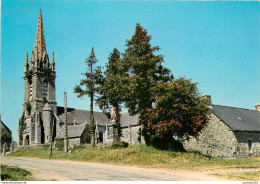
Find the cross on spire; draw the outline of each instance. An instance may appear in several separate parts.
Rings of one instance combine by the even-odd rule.
[[[34,54],[34,57],[38,59],[42,59],[43,56],[46,51],[45,39],[44,34],[43,26],[42,13],[40,8],[39,15],[37,29],[36,37],[35,41],[34,52],[33,50]]]

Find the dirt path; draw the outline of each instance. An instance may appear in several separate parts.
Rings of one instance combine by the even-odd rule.
[[[14,166],[28,170],[32,172],[34,177],[38,180],[52,180],[73,181],[82,180],[87,181],[91,180],[92,181],[151,181],[218,181],[223,180],[216,177],[203,174],[201,172],[191,171],[176,171],[172,170],[168,171],[157,169],[146,169],[134,167],[115,166],[113,165],[101,164],[82,162],[65,161],[55,160],[50,160],[30,158],[14,157],[1,157],[1,163],[10,166]]]

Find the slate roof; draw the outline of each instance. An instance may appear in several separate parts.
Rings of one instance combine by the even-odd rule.
[[[82,125],[78,125],[68,126],[68,138],[77,138],[81,136],[86,125],[84,124],[80,124]],[[64,137],[64,126],[63,126],[60,132],[56,138],[54,139],[63,139]]]
[[[6,126],[2,120],[0,120],[0,128],[2,131],[6,131],[11,133],[11,130]]]
[[[130,125],[137,125],[138,120],[139,116],[139,114],[132,116],[130,116],[128,112],[123,112],[125,113],[121,113],[121,126],[128,126],[128,121]]]
[[[260,131],[260,112],[256,110],[254,110],[239,108],[226,106],[216,105],[212,105],[213,107],[213,113],[225,123],[231,130],[236,131]]]
[[[89,120],[90,112],[89,110],[76,109],[68,108],[67,113],[67,122],[72,123],[77,122],[75,123],[85,124],[87,121],[87,124],[89,124]],[[100,112],[94,111],[94,120],[96,124],[96,120],[97,121],[99,125],[106,125],[106,123],[110,124],[110,120],[107,117],[103,112]],[[58,117],[60,121],[60,122],[64,122],[64,108],[62,107],[58,107]]]
[[[90,110],[86,110],[69,108],[67,110],[67,120],[68,124],[74,124],[75,121],[78,124],[84,124],[87,122],[88,125],[89,123]],[[121,114],[121,126],[128,126],[128,121],[131,125],[135,125],[137,124],[139,115],[138,114],[134,116],[130,116],[128,112],[124,112],[122,113]],[[103,125],[110,124],[110,119],[108,119],[106,115],[102,112],[94,111],[94,118],[95,124],[97,120],[98,125]],[[57,112],[60,122],[64,122],[64,107],[57,107]]]

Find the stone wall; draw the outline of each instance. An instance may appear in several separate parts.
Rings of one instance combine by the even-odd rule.
[[[92,142],[90,141],[91,139],[90,134],[90,130],[89,125],[86,125],[84,130],[81,136],[81,140],[80,143],[82,144],[86,144]]]
[[[256,156],[260,156],[260,132],[233,131],[231,131],[229,127],[217,117],[213,113],[210,118],[209,124],[203,129],[197,138],[192,137],[189,141],[184,141],[184,148],[188,151],[196,151],[200,152],[205,155],[208,155],[216,157],[229,158],[242,158]]]
[[[29,92],[30,94],[29,88],[30,90],[30,83],[29,85],[28,80],[25,76],[24,78],[24,102],[25,102],[29,100],[29,94],[30,96]]]
[[[184,145],[184,148],[188,151],[196,151],[200,152],[205,155],[213,156],[214,157],[231,158],[235,158],[237,154],[237,149],[238,143],[236,138],[234,134],[227,125],[226,125],[217,117],[213,114],[212,114],[210,118],[209,122],[203,129],[197,138],[192,137],[189,141],[185,141],[183,145]]]
[[[140,144],[141,138],[140,140],[140,136],[138,132],[139,132],[141,127],[140,125],[136,126],[136,125],[134,126],[126,127],[122,127],[122,132],[121,141],[127,142],[131,145],[138,144]]]
[[[56,98],[55,94],[56,96],[55,91],[55,77],[51,76],[49,80],[47,81],[49,81],[48,84],[48,101],[51,102],[56,102]]]
[[[106,127],[107,126],[102,125],[98,125],[98,129],[97,134],[99,135],[96,136],[97,140],[97,144],[98,142],[99,144],[101,139],[102,143],[104,142],[103,138],[105,133]]]
[[[72,149],[75,145],[76,146],[80,145],[80,138],[69,138],[68,141],[68,149]]]

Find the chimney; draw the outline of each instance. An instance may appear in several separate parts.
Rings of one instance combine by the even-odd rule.
[[[207,99],[208,101],[208,105],[211,106],[212,104],[211,100],[211,96],[209,95],[204,95],[206,96],[202,96],[202,99]]]
[[[259,111],[260,111],[260,103],[257,103],[255,106],[256,110]]]

